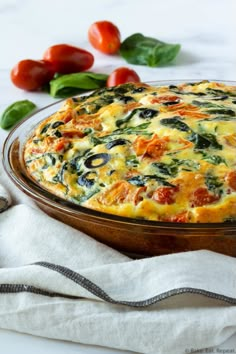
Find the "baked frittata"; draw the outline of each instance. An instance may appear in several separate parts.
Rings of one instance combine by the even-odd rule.
[[[226,222],[236,220],[236,87],[215,82],[201,81],[203,82],[154,87],[141,83],[132,83],[98,90],[88,95],[67,99],[60,110],[40,123],[25,145],[24,160],[29,175],[43,187],[55,195],[85,207],[106,213],[133,218],[169,222],[198,223]]]

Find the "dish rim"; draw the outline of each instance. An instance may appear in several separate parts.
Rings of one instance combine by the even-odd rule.
[[[114,222],[116,224],[145,227],[150,228],[165,228],[163,229],[183,228],[187,230],[196,229],[202,230],[207,229],[222,229],[226,230],[236,228],[236,221],[221,223],[190,223],[168,222],[150,220],[126,217],[95,210],[71,202],[53,194],[36,183],[28,177],[21,161],[20,162],[21,170],[17,176],[10,161],[10,155],[13,144],[19,141],[20,130],[24,128],[34,116],[36,119],[41,113],[45,112],[45,117],[37,121],[30,129],[31,134],[35,128],[40,122],[50,116],[54,112],[47,114],[46,112],[55,106],[55,107],[70,98],[68,97],[56,101],[37,110],[16,124],[8,135],[4,142],[2,152],[2,160],[5,171],[16,186],[35,201],[51,207],[58,210],[65,211],[71,215],[79,217],[80,214],[90,216],[95,219],[93,220]],[[227,85],[236,86],[236,81],[230,80],[192,79],[175,79],[173,80],[162,80],[142,82],[153,86],[157,85],[162,86],[173,84],[200,82],[206,80],[210,82],[216,82],[223,83]],[[91,93],[97,90],[90,90],[71,97],[78,97],[91,94]],[[28,134],[23,137],[25,138],[24,143],[30,135]],[[21,151],[17,150],[21,159],[22,147]]]

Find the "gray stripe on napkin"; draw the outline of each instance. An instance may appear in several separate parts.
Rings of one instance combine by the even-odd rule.
[[[0,284],[0,294],[3,293],[16,293],[27,292],[35,294],[47,296],[52,297],[62,297],[72,299],[81,299],[81,297],[78,297],[70,295],[62,294],[55,292],[50,292],[30,285],[20,284]]]
[[[47,262],[36,262],[31,265],[38,265],[59,273],[65,277],[80,285],[88,291],[106,302],[114,304],[130,306],[131,307],[145,307],[149,306],[166,299],[172,296],[189,293],[201,295],[218,300],[224,301],[233,305],[236,305],[236,298],[226,296],[222,294],[217,293],[208,291],[203,289],[187,287],[183,287],[170,290],[166,292],[161,293],[153,297],[140,301],[124,301],[116,300],[112,298],[103,290],[96,284],[80,274],[66,267],[65,267]],[[74,299],[82,299],[81,297],[71,296],[55,292],[49,292],[32,286],[20,284],[2,284],[0,287],[0,293],[9,293],[30,292],[36,294],[53,297],[62,297]]]

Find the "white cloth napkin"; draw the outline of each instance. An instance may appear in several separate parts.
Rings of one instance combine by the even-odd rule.
[[[0,328],[51,338],[104,346],[143,353],[164,354],[179,354],[215,346],[223,342],[236,332],[236,259],[207,251],[189,252],[137,260],[133,260],[97,242],[88,236],[64,224],[49,217],[38,209],[26,204],[17,204],[0,214]]]
[[[11,198],[8,192],[6,191],[4,187],[0,185],[0,212],[2,212],[8,208],[11,204]]]

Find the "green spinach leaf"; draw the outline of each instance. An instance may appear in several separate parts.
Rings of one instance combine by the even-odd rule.
[[[187,124],[180,120],[181,118],[177,116],[170,118],[164,118],[160,120],[160,123],[165,126],[172,128],[174,128],[181,131],[190,132],[191,130],[189,126]]]
[[[227,164],[224,158],[218,155],[210,155],[203,151],[201,152],[203,156],[202,159],[214,165],[219,165],[221,163],[225,164],[227,167]]]
[[[180,166],[181,169],[187,171],[193,171],[198,170],[200,166],[199,163],[193,160],[185,159],[178,159],[174,158],[173,161],[175,163],[179,166]]]
[[[166,175],[175,177],[178,171],[178,165],[174,162],[169,163],[169,164],[161,162],[152,163],[152,165],[156,168],[157,168],[158,173]]]
[[[139,162],[136,155],[131,155],[127,157],[126,160],[126,164],[127,166],[136,167],[139,165]]]
[[[202,101],[194,100],[193,99],[192,104],[197,106],[200,107],[208,108],[219,109],[224,109],[226,108],[222,105],[217,104],[207,101]]]
[[[216,138],[213,134],[207,133],[203,134],[199,134],[194,132],[189,136],[188,140],[195,143],[195,149],[199,150],[207,148],[212,148],[222,150],[222,145],[219,144]]]
[[[221,187],[223,186],[223,182],[221,182],[219,178],[216,176],[212,176],[214,175],[207,174],[205,179],[205,183],[209,190],[218,195],[222,194],[222,190]]]
[[[203,119],[202,121],[232,121],[236,120],[236,117],[229,116],[223,115],[218,115],[220,116],[215,116],[217,117]]]
[[[143,123],[139,125],[133,127],[129,127],[122,129],[117,129],[113,131],[112,135],[127,134],[138,134],[147,135],[151,135],[153,134],[144,130],[149,126],[151,122],[146,122],[148,123]]]
[[[235,117],[236,115],[235,111],[230,109],[221,108],[217,109],[211,108],[207,110],[206,109],[206,113],[215,114],[221,114],[226,116]]]
[[[164,178],[160,176],[154,175],[136,175],[138,176],[134,176],[126,180],[130,183],[134,185],[141,186],[145,186],[146,182],[149,180],[154,180],[158,182],[161,185],[172,187],[174,187],[176,186],[170,183]]]
[[[126,116],[125,118],[119,119],[116,121],[116,126],[119,128],[126,123],[130,121],[133,116],[139,111],[139,108],[137,108],[135,109]]]
[[[100,192],[100,189],[98,188],[93,188],[93,189],[88,191],[88,192],[81,195],[79,195],[75,197],[72,198],[73,201],[78,204],[82,204],[83,203],[99,192]]]
[[[215,96],[223,95],[227,95],[231,97],[236,97],[236,92],[234,91],[229,92],[227,91],[222,90],[218,89],[208,88],[206,90],[208,94]]]
[[[139,113],[139,117],[142,119],[146,119],[149,120],[156,116],[159,112],[156,110],[148,108],[142,108],[138,107],[140,108],[136,108],[131,112],[124,118],[120,119],[116,121],[116,126],[119,127],[120,127],[126,123],[128,123],[136,113]]]

